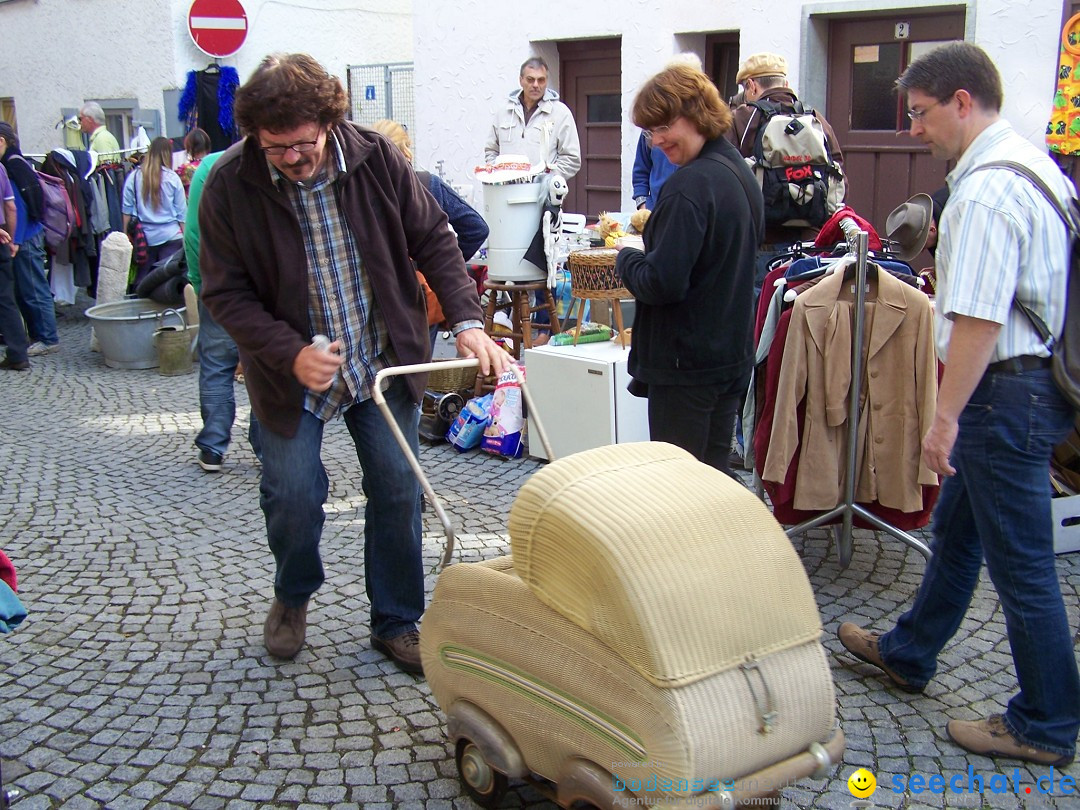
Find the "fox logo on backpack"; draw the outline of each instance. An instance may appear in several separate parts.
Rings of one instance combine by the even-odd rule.
[[[813,109],[805,109],[797,99],[790,106],[763,99],[748,103],[762,119],[757,129],[752,158],[746,159],[761,184],[767,225],[819,227],[843,205],[846,185],[842,169],[831,157],[831,143]]]

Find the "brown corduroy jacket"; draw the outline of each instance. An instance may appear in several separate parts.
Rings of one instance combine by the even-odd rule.
[[[281,435],[294,436],[302,412],[304,390],[291,371],[296,356],[312,339],[308,308],[307,258],[300,226],[286,192],[278,188],[255,138],[249,137],[233,146],[218,160],[207,178],[198,212],[201,231],[200,260],[203,280],[202,297],[212,315],[238,344],[252,406],[260,422]],[[422,268],[450,323],[483,319],[474,283],[467,274],[462,256],[444,213],[397,149],[379,134],[347,122],[333,127],[344,154],[345,170],[335,181],[339,204],[357,245],[389,333],[389,344],[395,361],[402,364],[425,362],[431,357],[425,298],[410,258]],[[405,377],[418,403],[426,381],[421,374]]]

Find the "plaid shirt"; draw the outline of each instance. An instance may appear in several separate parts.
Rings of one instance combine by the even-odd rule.
[[[374,378],[380,370],[394,364],[385,322],[373,294],[356,241],[341,213],[334,184],[338,174],[345,171],[344,156],[332,131],[326,136],[332,159],[307,183],[292,182],[270,164],[276,183],[287,195],[297,216],[302,231],[308,267],[309,316],[312,332],[343,342],[345,362],[326,392],[305,391],[304,409],[327,422],[351,404],[371,398]]]

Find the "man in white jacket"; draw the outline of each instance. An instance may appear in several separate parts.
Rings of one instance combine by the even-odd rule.
[[[567,106],[560,101],[557,93],[547,87],[548,66],[541,57],[531,57],[522,64],[519,75],[520,91],[512,91],[504,108],[497,112],[485,146],[485,161],[490,164],[501,154],[527,155],[533,165],[544,164],[546,168],[561,175],[568,180],[579,171],[581,164],[579,139],[573,114]]]

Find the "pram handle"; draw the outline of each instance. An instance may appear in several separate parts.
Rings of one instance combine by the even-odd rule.
[[[450,564],[455,544],[455,534],[453,526],[442,504],[423,471],[417,458],[387,404],[383,392],[383,382],[387,377],[429,372],[439,369],[448,370],[462,368],[479,367],[478,358],[462,358],[451,360],[389,367],[378,372],[373,385],[373,399],[385,418],[399,446],[405,455],[428,501],[433,507],[444,529],[446,542],[440,568]],[[550,461],[555,457],[525,381],[525,377],[518,365],[511,365],[512,369],[521,388],[530,422],[530,433],[534,428]]]

